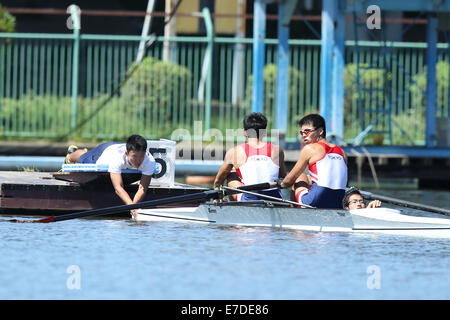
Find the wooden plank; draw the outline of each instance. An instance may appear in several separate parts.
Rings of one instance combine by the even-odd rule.
[[[14,171],[0,171],[0,184],[15,184],[38,185],[43,185],[41,184],[50,185],[59,185],[63,186],[66,185],[70,185],[70,183],[57,180],[53,179],[52,173],[48,172],[36,172]]]
[[[86,183],[82,184],[54,179],[53,173],[33,172],[0,172],[0,209],[44,210],[51,211],[79,211],[119,205],[123,204],[121,200],[115,193],[111,183],[106,178],[110,179],[105,175],[105,183]],[[173,187],[165,187],[151,186],[148,190],[145,200],[150,200],[190,193],[204,191],[204,188],[198,188],[186,185],[177,185]],[[138,185],[126,185],[125,188],[131,195],[137,191]]]

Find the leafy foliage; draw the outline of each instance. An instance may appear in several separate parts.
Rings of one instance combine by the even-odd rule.
[[[192,74],[188,68],[174,63],[158,60],[152,57],[146,57],[140,64],[128,80],[122,90],[122,95],[128,99],[130,107],[134,108],[134,112],[148,116],[158,113],[163,115],[165,120],[171,120],[176,110],[184,101],[188,88],[187,83]],[[135,65],[134,62],[130,69],[134,69]]]
[[[15,17],[10,14],[7,12],[0,12],[0,32],[13,32],[15,31],[16,21]],[[4,8],[0,3],[0,9],[2,9]]]
[[[277,70],[276,64],[267,64],[264,68],[263,74],[264,80],[264,96],[263,100],[265,113],[268,119],[269,126],[273,122],[270,116],[275,109],[276,103],[276,92]],[[289,81],[288,96],[289,114],[292,115],[292,108],[296,95],[299,90],[305,90],[305,76],[303,72],[291,66],[289,69]],[[252,102],[253,82],[253,74],[248,76],[245,98],[245,109],[250,111]],[[303,88],[299,87],[299,84],[304,84]]]

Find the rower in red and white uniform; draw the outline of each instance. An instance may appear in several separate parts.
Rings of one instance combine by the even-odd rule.
[[[304,145],[302,149],[298,160],[294,167],[281,183],[281,187],[289,187],[293,185],[297,202],[319,208],[342,208],[342,202],[345,192],[348,176],[348,172],[346,156],[344,152],[340,147],[329,142],[325,138],[326,134],[325,121],[320,115],[314,114],[310,114],[298,121],[301,128],[300,133],[302,137]],[[309,175],[304,172],[308,167]]]
[[[218,187],[224,183],[226,178],[228,182],[228,186],[235,188],[244,185],[248,185],[275,181],[285,176],[286,172],[284,164],[284,152],[280,146],[267,142],[263,142],[262,138],[266,135],[267,119],[262,113],[251,113],[244,118],[244,134],[247,138],[247,142],[239,145],[227,151],[224,161],[215,178],[214,187]],[[269,190],[255,191],[257,193],[274,197],[282,198],[279,188],[274,188]],[[264,200],[264,198],[259,197],[245,193],[239,198],[234,199],[243,201],[256,200]]]

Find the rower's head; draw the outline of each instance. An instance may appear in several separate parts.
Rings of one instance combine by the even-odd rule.
[[[324,118],[318,114],[310,114],[305,116],[298,122],[300,129],[300,135],[304,144],[308,144],[317,142],[322,139],[326,139],[326,126]]]
[[[142,136],[135,134],[128,137],[126,144],[126,155],[130,164],[135,168],[139,168],[143,161],[144,161],[147,149],[147,141]]]
[[[352,187],[348,190],[347,190],[345,194],[342,202],[343,206],[344,209],[349,210],[358,209],[362,209],[366,207],[364,199],[360,192],[357,188]]]
[[[249,138],[254,138],[261,139],[266,134],[267,122],[267,118],[261,113],[254,112],[249,114],[244,118],[243,124],[244,126],[244,134]]]

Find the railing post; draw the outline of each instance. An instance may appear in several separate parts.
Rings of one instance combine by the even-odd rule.
[[[207,57],[204,57],[209,60],[209,65],[207,69],[206,89],[205,98],[205,130],[208,130],[210,127],[211,109],[212,89],[212,78],[213,56],[214,32],[213,25],[209,9],[206,6],[202,11],[205,23],[206,29],[207,34],[208,46],[206,53]]]
[[[426,95],[426,147],[434,147],[436,144],[436,69],[437,35],[437,26],[438,22],[436,17],[430,13],[428,14],[427,35],[427,54],[426,52],[427,70]]]
[[[72,132],[76,131],[78,112],[78,100],[79,68],[79,56],[80,34],[80,27],[81,29],[80,20],[80,10],[78,6],[72,4],[69,7],[70,12],[73,25],[73,34],[74,44],[73,49],[73,53],[72,84],[72,115],[71,124]]]

